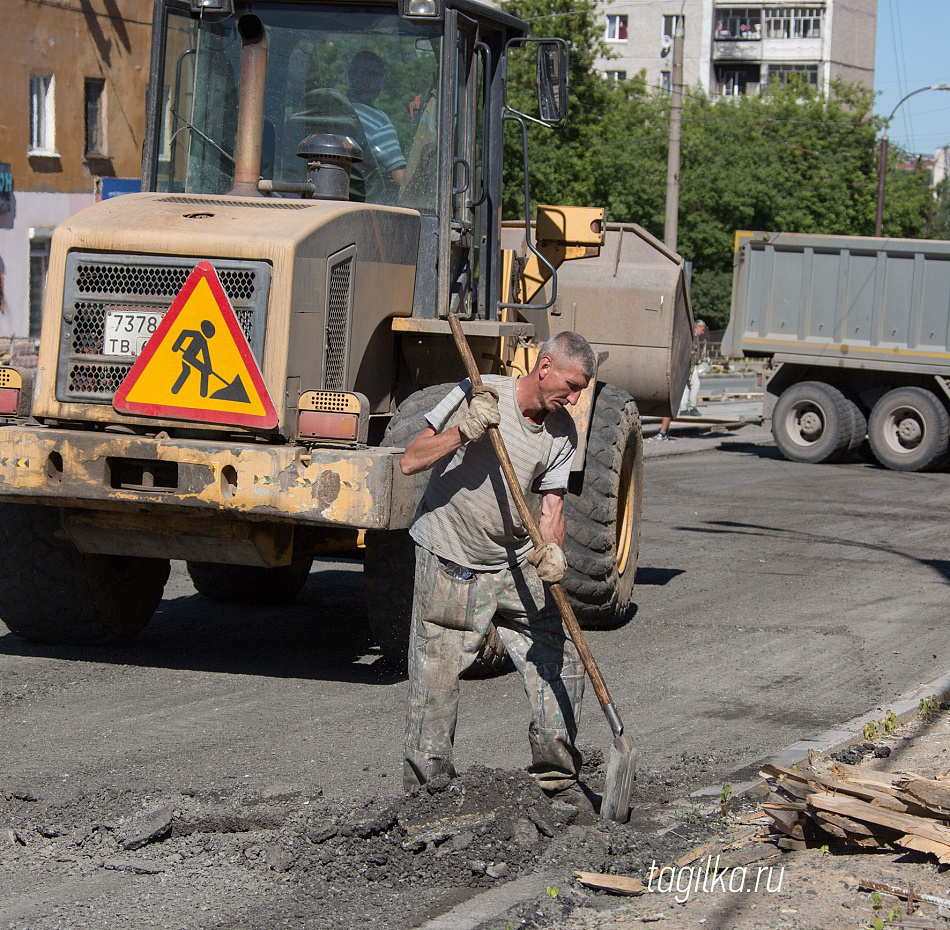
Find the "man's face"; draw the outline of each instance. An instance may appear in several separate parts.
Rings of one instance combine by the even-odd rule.
[[[581,366],[575,363],[563,362],[559,364],[545,355],[541,360],[539,367],[540,380],[539,385],[545,409],[550,412],[566,405],[575,405],[582,391],[587,387],[589,380],[584,374]]]

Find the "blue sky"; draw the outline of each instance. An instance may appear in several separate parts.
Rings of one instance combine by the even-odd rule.
[[[924,86],[950,82],[950,0],[878,0],[875,90],[881,92],[876,99],[876,112],[886,119],[903,95]],[[891,123],[889,137],[891,141],[913,152],[933,154],[934,149],[950,143],[950,91],[927,91],[914,96],[899,107]]]

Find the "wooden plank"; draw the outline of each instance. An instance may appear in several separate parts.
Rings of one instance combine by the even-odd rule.
[[[773,788],[780,788],[804,800],[810,800],[811,793],[815,791],[823,791],[831,793],[843,793],[867,802],[873,802],[888,809],[903,812],[908,811],[908,805],[894,796],[881,790],[862,785],[856,784],[849,780],[827,778],[812,772],[806,773],[798,772],[775,765],[769,764],[762,767],[760,774],[775,773],[772,777],[780,779]]]
[[[931,839],[925,838],[912,834],[907,834],[895,840],[896,845],[936,856],[941,863],[945,863],[950,862],[950,845],[935,842]]]
[[[950,785],[942,784],[930,779],[912,779],[902,789],[921,804],[926,807],[945,817],[950,817]]]
[[[830,811],[866,823],[875,824],[895,830],[903,834],[908,833],[928,839],[940,844],[950,845],[950,828],[928,819],[888,809],[830,793],[817,792],[810,797],[811,804],[818,809]]]
[[[826,811],[821,811],[820,815],[823,819],[835,824],[849,833],[867,836],[874,836],[873,832],[867,825],[846,817]]]
[[[759,862],[766,861],[779,857],[780,855],[773,846],[760,845],[754,848],[748,848],[734,852],[725,854],[714,862],[720,870],[729,870]]]
[[[774,825],[783,833],[796,839],[804,839],[803,827],[804,817],[799,811],[770,810],[769,815]]]
[[[790,851],[794,851],[803,850],[807,848],[805,841],[783,836],[777,840],[777,845],[782,849]]]
[[[693,849],[675,861],[675,865],[679,867],[685,866],[707,855],[716,855],[722,852],[722,844],[715,842],[707,842],[707,843]]]
[[[837,838],[847,841],[849,837],[848,832],[836,824],[824,817],[818,811],[813,816],[814,821],[826,832]]]
[[[640,879],[630,876],[613,875],[575,870],[574,875],[580,883],[588,887],[621,895],[636,896],[643,894],[649,889]]]

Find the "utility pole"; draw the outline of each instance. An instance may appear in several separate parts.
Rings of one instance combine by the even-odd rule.
[[[664,234],[664,243],[669,249],[675,252],[677,248],[678,228],[678,210],[681,148],[681,122],[683,87],[684,18],[677,15],[674,30],[672,53],[670,119],[668,165],[666,204]]]
[[[888,134],[889,126],[898,108],[910,97],[927,90],[950,90],[950,84],[943,83],[923,87],[910,92],[900,99],[884,122],[884,128],[879,148],[878,163],[878,179],[875,230],[874,236],[879,237],[883,236],[883,217],[888,151]]]

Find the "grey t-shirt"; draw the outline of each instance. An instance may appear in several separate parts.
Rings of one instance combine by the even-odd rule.
[[[509,490],[488,435],[477,442],[467,442],[451,457],[436,463],[409,533],[415,541],[437,555],[476,570],[494,570],[519,564],[532,546]],[[499,390],[500,432],[524,494],[567,488],[572,458],[578,443],[574,420],[564,407],[548,413],[541,425],[530,422],[520,413],[515,392],[517,377],[485,376],[483,381]],[[472,383],[467,379],[455,387],[425,418],[437,434],[458,423],[467,411]]]

